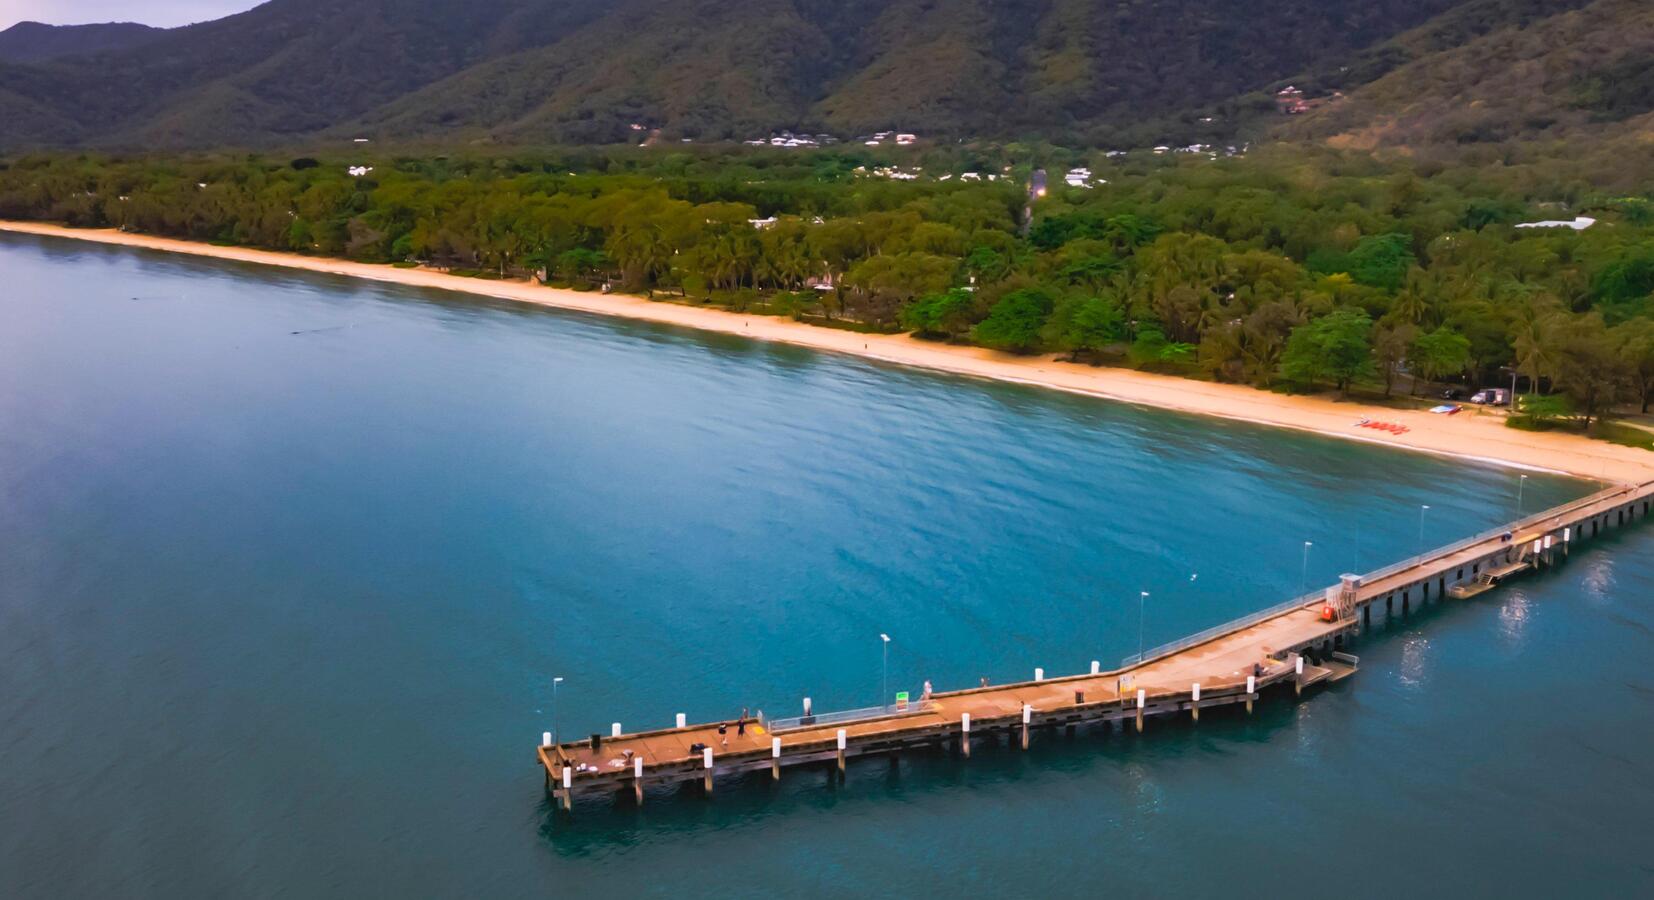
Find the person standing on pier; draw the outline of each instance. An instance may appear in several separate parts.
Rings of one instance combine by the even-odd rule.
[[[720,722],[717,730],[720,738],[721,747],[727,748],[728,744],[727,729],[727,722]]]
[[[744,736],[745,732],[745,721],[748,716],[749,708],[743,707],[737,722],[737,736]]]

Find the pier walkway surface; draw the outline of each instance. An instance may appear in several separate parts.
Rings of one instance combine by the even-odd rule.
[[[1095,661],[1090,673],[1048,678],[1038,669],[1031,681],[945,692],[906,705],[766,721],[689,724],[638,733],[617,733],[576,743],[553,744],[546,734],[538,751],[548,790],[567,810],[575,796],[630,792],[640,804],[646,788],[699,780],[709,794],[717,777],[766,769],[778,780],[784,766],[835,761],[841,773],[847,757],[946,742],[968,756],[972,739],[1005,734],[1027,747],[1030,729],[1131,721],[1140,732],[1147,718],[1187,712],[1197,719],[1202,708],[1242,703],[1249,709],[1265,687],[1290,683],[1296,690],[1353,674],[1357,659],[1344,652],[1380,601],[1388,613],[1452,595],[1453,586],[1486,586],[1483,571],[1506,577],[1518,571],[1561,562],[1573,544],[1647,517],[1654,502],[1654,482],[1614,487],[1367,574],[1148,651],[1106,671]]]

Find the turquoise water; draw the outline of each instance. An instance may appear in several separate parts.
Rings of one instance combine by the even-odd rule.
[[[807,693],[821,710],[876,703],[881,687],[880,631],[891,634],[891,690],[1076,671],[1265,606],[1350,569],[1374,568],[1419,546],[1444,543],[1512,517],[1518,484],[1509,471],[1014,387],[942,377],[744,341],[340,279],[43,239],[0,236],[0,895],[15,896],[731,896],[1233,894],[1236,887],[1349,894],[1626,894],[1654,889],[1654,675],[1654,530],[1633,530],[1589,545],[1563,567],[1481,600],[1381,623],[1360,643],[1361,674],[1298,705],[1272,697],[1255,714],[1152,727],[1148,736],[1046,736],[1027,754],[983,747],[966,763],[937,753],[858,761],[837,788],[819,771],[722,787],[716,800],[655,795],[645,807],[587,802],[568,820],[548,808],[532,748],[553,722],[550,678],[563,675],[556,716],[564,737],[758,709],[787,716]],[[1589,492],[1593,484],[1534,475],[1522,500],[1529,511]]]

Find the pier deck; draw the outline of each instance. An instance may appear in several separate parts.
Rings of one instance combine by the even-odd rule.
[[[1254,702],[1263,688],[1289,682],[1297,692],[1317,683],[1340,680],[1355,672],[1355,659],[1342,652],[1381,600],[1387,612],[1451,595],[1451,587],[1477,584],[1483,571],[1507,573],[1557,562],[1572,544],[1648,516],[1654,495],[1654,482],[1614,487],[1364,576],[1341,609],[1333,609],[1323,591],[1128,659],[1120,668],[1089,673],[938,693],[903,710],[869,711],[847,720],[831,715],[767,722],[748,720],[743,730],[731,719],[721,737],[716,722],[604,737],[597,742],[542,744],[538,751],[549,791],[568,809],[575,795],[629,791],[641,803],[645,786],[700,780],[710,793],[716,776],[767,769],[778,779],[784,766],[836,760],[841,772],[847,757],[948,741],[968,755],[972,737],[1009,732],[1026,746],[1030,729],[1090,722],[1131,722],[1141,731],[1147,718],[1187,712],[1197,718],[1202,707]]]

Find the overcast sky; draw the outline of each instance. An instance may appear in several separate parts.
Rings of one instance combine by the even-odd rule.
[[[263,0],[146,0],[140,4],[128,0],[0,0],[0,29],[7,28],[19,21],[31,20],[54,24],[76,24],[119,21],[134,21],[156,26],[173,26],[214,19],[258,5]]]

